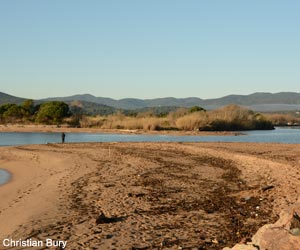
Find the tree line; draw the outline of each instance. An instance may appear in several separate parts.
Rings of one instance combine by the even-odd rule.
[[[0,123],[31,123],[36,122],[34,123],[54,124],[58,124],[62,123],[65,118],[70,116],[71,114],[69,107],[66,103],[59,101],[52,101],[39,104],[35,105],[33,100],[26,100],[20,105],[10,103],[6,104],[2,104],[0,107]]]

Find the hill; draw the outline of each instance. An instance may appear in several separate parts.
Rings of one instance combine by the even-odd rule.
[[[86,101],[73,101],[69,100],[71,101],[65,101],[69,106],[72,113],[82,113],[90,115],[97,115],[95,114],[102,115],[109,115],[115,113],[117,109],[114,108],[106,105],[100,104],[95,103]]]
[[[120,109],[130,109],[130,110],[147,108],[152,107],[185,107],[200,106],[206,109],[213,109],[230,104],[235,104],[245,106],[258,111],[275,111],[300,110],[300,93],[290,92],[281,92],[276,94],[268,93],[255,93],[248,95],[229,95],[224,97],[212,99],[201,99],[196,97],[182,98],[176,98],[172,97],[151,99],[143,99],[127,98],[116,100],[111,98],[97,97],[89,94],[69,96],[70,97],[49,98],[43,100],[62,100],[60,101],[79,100],[86,101],[105,105]]]
[[[27,99],[23,98],[17,97],[1,92],[0,93],[0,105],[8,103],[22,104],[21,103],[25,100]]]
[[[230,95],[219,98],[211,99],[203,99],[195,97],[183,98],[176,98],[172,97],[149,99],[126,98],[118,100],[105,97],[97,97],[90,94],[86,94],[63,97],[53,97],[34,101],[38,103],[55,100],[59,101],[63,101],[69,104],[75,101],[79,101],[84,111],[89,114],[109,114],[114,112],[118,109],[127,110],[145,110],[152,108],[161,109],[162,107],[166,107],[164,110],[172,109],[178,107],[185,107],[200,106],[208,110],[213,109],[230,104],[235,104],[248,107],[253,110],[258,111],[272,112],[273,111],[287,111],[300,110],[300,93],[292,92],[282,92],[278,93],[255,93],[248,95]],[[18,104],[22,103],[25,99],[6,94],[0,92],[0,105],[6,103],[14,103]]]
[[[215,99],[209,99],[205,100],[205,104],[208,105],[225,105],[234,103],[234,104],[247,106],[265,104],[285,104],[296,105],[294,104],[300,105],[300,93],[290,92],[281,92],[279,93],[255,93],[248,95],[230,95],[223,97]]]

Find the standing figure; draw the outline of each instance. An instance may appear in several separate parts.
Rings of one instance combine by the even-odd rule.
[[[61,135],[62,143],[66,142],[65,141],[65,137],[66,135],[63,131]]]

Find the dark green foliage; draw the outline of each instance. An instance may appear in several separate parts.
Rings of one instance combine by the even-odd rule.
[[[25,100],[22,105],[12,104],[4,104],[0,106],[0,122],[4,123],[11,122],[24,122],[28,121],[32,122],[35,121],[39,123],[53,124],[57,124],[61,123],[64,118],[70,116],[69,107],[66,103],[57,101],[40,104],[35,106],[33,100]]]
[[[190,113],[202,111],[207,111],[201,107],[197,106],[194,106],[190,108],[189,111]]]
[[[2,104],[0,107],[0,114],[1,116],[8,110],[16,104]]]
[[[22,105],[22,106],[24,110],[27,114],[29,117],[29,115],[33,115],[35,111],[34,101],[31,99],[27,99],[29,100],[25,100]]]
[[[3,120],[8,122],[12,122],[18,120],[22,118],[24,114],[24,111],[22,107],[15,104],[4,104],[0,106],[0,118],[2,122]]]
[[[21,118],[23,114],[23,110],[22,107],[15,104],[11,105],[4,113],[3,116],[6,117]]]
[[[32,120],[32,117],[36,111],[36,107],[34,105],[33,100],[25,100],[22,105],[18,105],[13,103],[4,104],[0,106],[0,118],[2,122],[21,122],[25,120]]]
[[[53,124],[58,124],[62,122],[62,120],[70,115],[69,108],[69,107],[66,103],[58,101],[54,101],[52,102],[48,102],[41,104],[36,116],[36,121],[40,123]]]
[[[256,130],[270,130],[274,129],[272,122],[265,120],[258,120],[240,121],[236,120],[232,121],[227,121],[219,119],[217,119],[204,126],[199,128],[199,131],[235,131]]]
[[[275,129],[274,126],[271,121],[265,120],[257,120],[253,122],[253,126],[255,130],[270,130]]]

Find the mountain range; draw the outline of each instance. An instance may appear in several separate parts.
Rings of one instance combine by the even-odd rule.
[[[109,113],[117,109],[130,110],[135,110],[151,108],[169,107],[170,108],[200,106],[206,109],[213,109],[230,104],[235,104],[245,106],[256,111],[285,111],[300,110],[300,93],[292,92],[268,93],[259,92],[248,95],[230,95],[219,98],[211,99],[203,99],[195,97],[181,98],[168,97],[164,98],[148,99],[125,98],[119,100],[103,97],[96,97],[90,94],[86,94],[63,97],[54,97],[43,99],[35,100],[36,104],[47,101],[63,101],[69,104],[76,103],[84,109],[85,106],[90,110],[96,111],[90,113],[97,113],[97,111],[105,110]],[[14,103],[19,104],[23,102],[26,98],[20,98],[0,92],[0,105],[6,103]]]

